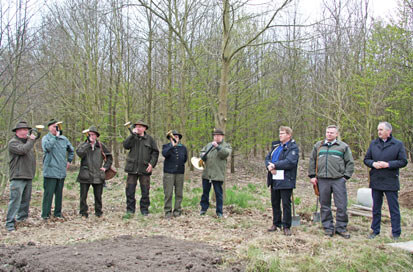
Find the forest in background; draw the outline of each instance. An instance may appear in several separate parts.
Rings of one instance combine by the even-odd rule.
[[[384,120],[392,123],[395,136],[404,142],[411,161],[413,149],[413,0],[400,0],[397,13],[389,23],[370,17],[370,0],[325,0],[319,20],[311,22],[298,10],[297,0],[268,1],[260,8],[254,10],[246,0],[157,0],[63,0],[39,5],[35,0],[1,1],[0,11],[0,188],[5,188],[8,178],[8,156],[7,143],[13,135],[11,131],[17,121],[24,119],[33,125],[46,123],[51,118],[62,120],[64,133],[75,146],[84,139],[81,131],[95,124],[101,133],[101,139],[111,147],[117,167],[124,151],[121,143],[129,132],[124,126],[125,121],[145,120],[149,125],[149,133],[157,139],[159,145],[166,142],[165,133],[172,128],[184,134],[183,142],[194,156],[209,141],[213,127],[223,128],[233,148],[231,161],[233,170],[237,159],[246,156],[264,156],[272,140],[278,139],[278,126],[285,125],[292,127],[304,159],[316,140],[323,139],[325,126],[336,123],[341,129],[341,138],[350,145],[355,156],[363,156],[376,132],[378,122]]]

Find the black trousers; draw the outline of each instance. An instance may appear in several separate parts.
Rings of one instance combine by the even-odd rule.
[[[127,212],[135,213],[136,205],[135,193],[136,191],[137,181],[139,177],[141,191],[140,208],[141,213],[149,213],[150,200],[149,196],[150,186],[150,176],[146,175],[128,174],[126,187],[127,207]]]
[[[280,189],[274,190],[271,186],[271,201],[273,213],[273,224],[277,226],[277,227],[290,228],[292,220],[291,209],[291,201],[292,189]],[[282,200],[282,212],[280,205]]]
[[[101,216],[103,212],[102,211],[102,200],[103,188],[103,184],[98,184],[80,183],[80,214],[86,216],[88,216],[88,210],[87,199],[89,188],[92,184],[93,188],[95,204],[95,215],[97,216]]]

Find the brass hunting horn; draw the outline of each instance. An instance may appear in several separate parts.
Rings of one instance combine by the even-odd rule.
[[[207,154],[214,148],[213,144],[202,156],[201,158],[193,157],[191,158],[191,162],[194,167],[199,170],[203,170],[205,166],[205,162],[207,158]]]
[[[89,137],[89,131],[91,130],[88,129],[86,129],[82,131],[82,134],[85,134],[86,138],[86,141],[89,142],[90,142]]]
[[[36,139],[39,139],[41,135],[41,131],[45,128],[44,127],[43,125],[36,125],[34,129],[33,127],[29,132],[29,136],[30,134],[34,134],[36,137]]]
[[[131,128],[131,122],[129,121],[125,123],[124,126],[127,127],[131,134],[133,135],[134,133]]]
[[[173,140],[175,144],[176,142],[177,144],[177,142],[173,134],[173,131],[171,130],[169,130],[166,135],[167,135],[167,138],[169,138]]]
[[[56,123],[57,127],[57,131],[60,131],[59,135],[63,135],[62,125],[63,121],[60,121]]]

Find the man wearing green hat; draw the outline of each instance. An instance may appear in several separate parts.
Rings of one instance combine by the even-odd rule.
[[[48,219],[51,215],[51,208],[53,196],[55,196],[54,216],[58,218],[63,218],[62,211],[62,197],[65,177],[67,169],[74,158],[74,148],[66,137],[61,134],[61,129],[59,131],[58,122],[53,119],[48,122],[48,127],[49,133],[42,138],[42,148],[44,153],[43,158],[44,196],[43,194],[42,211],[41,217],[44,219]]]
[[[8,147],[9,151],[10,181],[10,198],[6,220],[6,229],[9,231],[14,231],[16,221],[22,221],[27,219],[29,214],[29,207],[31,198],[32,184],[32,180],[35,176],[36,164],[35,154],[33,148],[35,143],[36,137],[33,133],[29,135],[31,129],[25,121],[19,121],[12,131],[15,132],[15,136],[9,141]]]
[[[142,195],[140,201],[140,210],[142,215],[147,216],[149,213],[150,200],[149,196],[150,184],[150,176],[154,167],[156,166],[158,160],[159,152],[156,142],[146,131],[149,127],[144,121],[139,121],[133,124],[132,134],[122,143],[125,149],[130,150],[127,157],[125,167],[125,172],[128,173],[126,188],[127,208],[127,214],[135,214],[136,204],[135,193],[138,179],[139,179]]]
[[[232,149],[229,143],[225,142],[224,139],[225,133],[220,129],[214,129],[213,134],[213,141],[205,146],[201,151],[200,155],[205,164],[205,167],[202,174],[202,180],[203,192],[200,203],[201,207],[200,215],[205,215],[209,206],[209,193],[211,188],[211,184],[213,185],[216,197],[216,214],[218,218],[223,218],[223,184],[225,180],[227,161],[228,156],[231,154]]]
[[[164,165],[163,184],[164,192],[164,209],[166,218],[171,218],[173,214],[173,216],[177,217],[181,215],[182,211],[181,205],[183,197],[184,174],[185,170],[185,163],[187,160],[187,149],[183,144],[179,143],[183,135],[174,130],[167,135],[167,139],[171,142],[163,145],[162,150],[162,154],[165,158]],[[175,189],[175,200],[174,209],[172,213],[172,202],[174,187]]]
[[[100,134],[95,126],[91,126],[88,130],[87,135],[87,140],[79,145],[76,150],[77,155],[81,158],[81,162],[79,174],[77,180],[80,184],[80,215],[86,218],[88,217],[88,213],[87,196],[90,185],[93,186],[95,205],[95,214],[98,218],[102,216],[102,199],[103,187],[105,179],[105,171],[111,167],[113,159],[112,160],[112,155],[105,145],[97,140]]]

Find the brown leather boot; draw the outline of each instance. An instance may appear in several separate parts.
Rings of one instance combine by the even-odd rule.
[[[277,226],[276,225],[272,225],[271,227],[267,229],[269,232],[273,232],[277,230]]]
[[[346,239],[349,239],[350,237],[350,233],[349,235],[348,231],[344,231],[340,232],[341,231],[336,231],[335,233],[340,236]]]
[[[284,235],[289,236],[293,235],[292,234],[292,233],[290,229],[291,228],[284,228],[283,233],[284,231]]]

